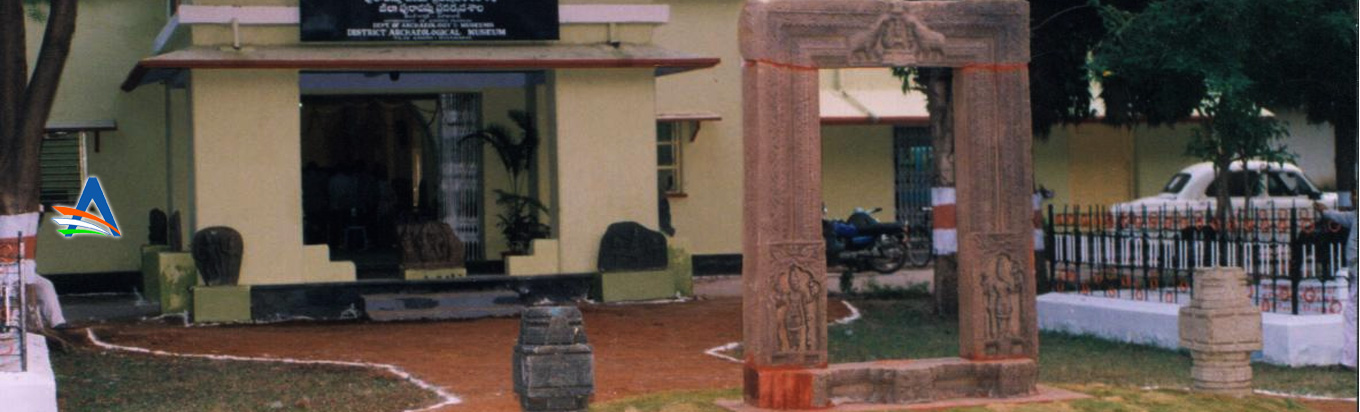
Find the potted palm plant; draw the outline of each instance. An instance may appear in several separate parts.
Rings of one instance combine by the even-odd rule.
[[[535,164],[535,157],[540,141],[533,115],[525,111],[513,110],[507,114],[520,130],[517,136],[505,125],[491,124],[482,130],[462,137],[459,142],[475,141],[492,146],[510,178],[509,191],[495,190],[497,204],[502,209],[497,216],[497,224],[507,242],[508,255],[523,255],[528,253],[532,240],[549,237],[552,229],[539,219],[549,212],[546,206],[528,194],[529,176]]]

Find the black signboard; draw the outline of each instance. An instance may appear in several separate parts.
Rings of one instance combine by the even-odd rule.
[[[301,41],[456,41],[505,40],[557,40],[559,36],[558,0],[301,0],[300,5]]]

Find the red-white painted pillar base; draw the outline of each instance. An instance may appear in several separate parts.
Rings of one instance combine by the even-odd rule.
[[[932,240],[935,255],[949,255],[958,253],[957,223],[956,216],[957,209],[956,202],[955,187],[936,187],[931,190],[932,216],[933,223]]]
[[[54,326],[66,323],[54,288],[51,282],[37,274],[36,267],[37,230],[41,214],[36,212],[12,215],[0,215],[0,278],[16,277],[22,275],[26,284],[35,286],[40,309],[46,326]]]

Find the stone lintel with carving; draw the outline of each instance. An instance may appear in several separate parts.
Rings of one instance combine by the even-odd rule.
[[[798,66],[825,68],[907,66],[932,67],[958,67],[980,63],[1023,63],[1029,61],[1028,6],[1025,1],[912,1],[890,0],[779,0],[775,1],[748,1],[743,11],[739,32],[742,56],[746,59]]]

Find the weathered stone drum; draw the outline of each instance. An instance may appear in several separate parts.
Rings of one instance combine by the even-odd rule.
[[[1189,306],[1180,308],[1179,319],[1180,344],[1191,351],[1193,387],[1196,391],[1245,397],[1251,393],[1252,370],[1250,364],[1250,354],[1262,348],[1261,312],[1251,303],[1245,273],[1242,268],[1208,268],[1195,271],[1194,296]]]
[[[581,312],[575,307],[534,307],[528,309],[522,314],[519,339],[513,354],[513,371],[514,389],[520,398],[522,410],[538,412],[571,412],[587,410],[589,398],[593,391],[593,350],[587,341]]]

